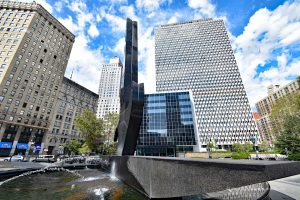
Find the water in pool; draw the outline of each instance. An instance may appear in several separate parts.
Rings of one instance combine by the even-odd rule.
[[[75,171],[79,174],[61,171],[42,173],[38,173],[26,176],[23,176],[13,180],[3,183],[0,187],[0,199],[15,200],[33,200],[37,199],[42,200],[53,200],[57,199],[68,200],[94,200],[98,199],[109,200],[144,200],[149,199],[144,196],[115,178],[111,177],[110,174],[104,172],[96,169],[87,169]]]

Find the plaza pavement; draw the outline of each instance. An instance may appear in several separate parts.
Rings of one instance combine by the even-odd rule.
[[[292,176],[280,179],[275,180],[273,181],[269,181],[269,182],[271,189],[270,196],[272,200],[291,200],[293,199],[300,200],[300,174],[298,175]]]

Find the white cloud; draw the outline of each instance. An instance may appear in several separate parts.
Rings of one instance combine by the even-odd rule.
[[[80,29],[80,27],[76,24],[75,23],[73,20],[74,19],[70,16],[67,16],[67,18],[58,18],[59,21],[69,30],[74,34],[75,34],[79,31],[82,31],[82,29]]]
[[[63,2],[62,1],[59,1],[55,2],[54,6],[57,11],[60,12],[61,12],[61,11],[63,7]]]
[[[107,13],[103,13],[103,17],[107,20],[109,24],[112,29],[113,32],[125,32],[126,28],[126,21],[125,19],[118,16]]]
[[[188,0],[188,4],[190,8],[197,9],[199,12],[200,16],[196,18],[206,17],[214,17],[215,15],[215,6],[209,1],[211,0]]]
[[[72,1],[72,2],[69,6],[69,7],[73,12],[77,12],[80,13],[87,9],[87,6],[83,1],[79,0],[75,0],[77,1]]]
[[[148,93],[154,92],[156,91],[156,87],[155,60],[155,43],[154,36],[150,33],[152,33],[153,29],[152,27],[149,27],[141,36],[139,40],[139,59],[144,65],[144,70],[139,72],[139,83],[144,83],[145,85],[145,92]]]
[[[73,46],[71,54],[69,60],[66,72],[66,76],[69,78],[73,70],[72,80],[89,89],[96,93],[98,92],[99,81],[101,64],[105,63],[104,62],[104,58],[100,50],[101,46],[95,49],[91,49],[89,46],[91,39],[98,36],[99,32],[96,26],[96,17],[91,13],[87,9],[86,4],[82,1],[74,1],[66,6],[73,10],[76,16],[77,22],[73,20],[72,16],[67,16],[67,18],[58,18],[58,20],[72,32],[76,35],[75,42]]]
[[[291,50],[290,44],[299,44],[300,40],[300,2],[286,2],[272,11],[265,8],[258,10],[250,19],[242,34],[235,38],[233,38],[233,46],[236,58],[241,74],[248,96],[252,109],[257,101],[267,95],[266,87],[271,84],[282,84],[287,83],[289,77],[299,75],[300,73],[300,58],[296,58],[292,59],[292,56],[289,56]],[[257,74],[257,70],[259,66],[263,66],[271,61],[277,61],[278,64],[271,66],[271,68]],[[273,52],[278,52],[281,54],[276,53]]]
[[[113,49],[113,51],[119,54],[120,55],[122,55],[121,60],[124,56],[123,57],[125,44],[125,39],[123,36],[122,38],[118,40],[118,41]],[[124,63],[124,60],[121,62]]]
[[[137,0],[136,3],[137,8],[144,9],[147,11],[153,11],[159,8],[159,6],[163,3],[167,1],[165,0]]]
[[[121,6],[120,9],[121,12],[124,13],[125,16],[133,20],[138,21],[139,21],[139,17],[136,16],[134,8],[131,4],[130,6]]]
[[[88,41],[85,35],[77,35],[75,42],[73,46],[68,65],[66,75],[68,78],[73,70],[74,72],[72,78],[72,80],[89,89],[97,93],[99,84],[98,81],[100,75],[100,71],[101,63],[104,63],[104,59],[101,53],[100,49],[91,50],[88,46]]]
[[[91,24],[91,26],[89,28],[88,32],[90,36],[94,38],[95,37],[99,36],[99,32],[95,24]]]

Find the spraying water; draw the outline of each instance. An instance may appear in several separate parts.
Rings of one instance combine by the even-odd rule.
[[[1,182],[0,181],[0,186],[3,185],[3,184],[19,178],[22,177],[27,176],[38,173],[44,173],[48,171],[65,171],[73,174],[81,178],[83,178],[83,176],[75,171],[70,171],[72,170],[65,169],[61,167],[53,167],[47,166],[47,167],[33,171],[26,172],[17,176],[15,176],[13,177],[8,179]]]
[[[116,167],[115,162],[112,162],[111,169],[110,178],[113,180],[117,180],[116,173]]]

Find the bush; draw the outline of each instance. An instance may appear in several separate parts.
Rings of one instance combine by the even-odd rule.
[[[253,144],[251,143],[247,143],[243,144],[239,143],[234,143],[232,146],[232,151],[235,152],[248,152],[253,151]]]
[[[234,152],[234,154],[233,152],[231,156],[232,158],[233,159],[248,159],[250,155],[250,153],[248,152]]]
[[[300,151],[299,153],[295,153],[291,154],[288,155],[288,160],[300,161]]]

